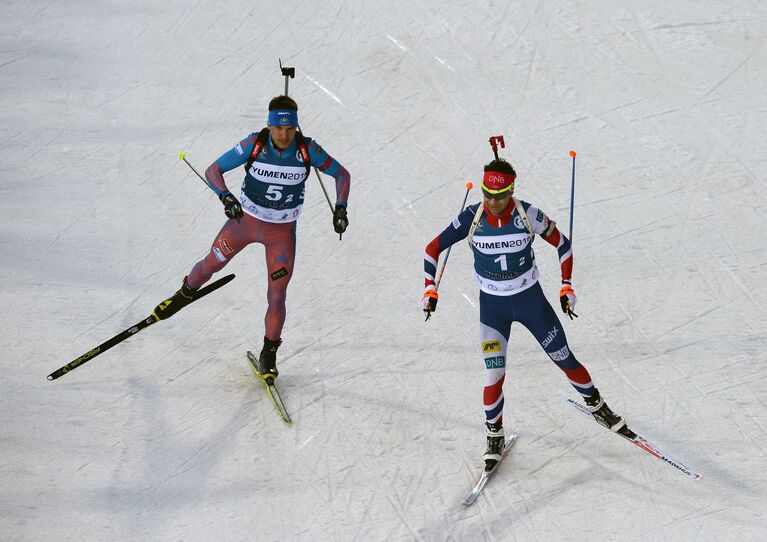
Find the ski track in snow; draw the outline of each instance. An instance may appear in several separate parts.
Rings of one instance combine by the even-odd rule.
[[[3,217],[0,268],[7,278],[0,292],[4,379],[0,516],[0,532],[14,540],[376,540],[531,541],[607,540],[761,540],[767,527],[762,511],[767,498],[765,368],[765,263],[764,128],[767,124],[765,6],[744,0],[620,5],[554,1],[529,4],[418,1],[379,5],[364,0],[220,6],[203,2],[119,5],[36,1],[1,7],[0,211]],[[523,328],[513,325],[507,362],[505,424],[521,438],[474,506],[459,504],[481,471],[485,437],[478,332],[478,297],[466,243],[454,245],[440,288],[439,310],[425,323],[420,307],[423,247],[455,218],[468,181],[478,187],[483,164],[492,158],[486,139],[501,133],[518,174],[517,194],[551,214],[564,232],[569,221],[570,149],[578,150],[573,249],[579,319],[562,321],[572,348],[610,403],[640,433],[705,476],[696,483],[562,407],[561,396],[575,392]],[[339,243],[321,189],[312,173],[297,234],[298,248],[279,360],[281,393],[295,423],[285,426],[251,371],[244,352],[261,350],[267,282],[261,245],[250,246],[225,268],[237,280],[167,321],[162,321],[52,383],[45,375],[149,315],[206,252],[225,219],[219,201],[177,156],[183,150],[198,172],[265,121],[268,99],[285,91],[277,60],[297,70],[289,91],[299,101],[302,128],[351,171],[350,226]],[[556,251],[539,239],[535,245],[544,291],[556,309],[559,273]],[[237,193],[243,178],[240,171],[226,174],[227,185]]]

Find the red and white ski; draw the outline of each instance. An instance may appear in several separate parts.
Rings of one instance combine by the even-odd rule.
[[[702,474],[691,469],[662,451],[652,443],[626,427],[625,434],[621,432],[616,433],[636,446],[654,457],[673,467],[679,472],[694,480],[701,480]],[[596,420],[586,406],[567,397],[565,401],[571,408],[596,422]]]
[[[501,459],[495,464],[491,470],[483,470],[482,474],[470,493],[466,496],[462,502],[462,504],[468,506],[474,503],[495,471],[496,471],[503,460],[508,454],[518,438],[519,434],[515,432],[509,435],[501,455]]]

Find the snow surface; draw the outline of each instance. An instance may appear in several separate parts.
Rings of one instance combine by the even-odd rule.
[[[154,2],[9,0],[0,4],[0,250],[1,394],[0,539],[21,541],[400,540],[504,541],[623,540],[693,541],[761,540],[767,530],[766,289],[765,126],[767,122],[767,4],[756,0],[469,2],[454,1]],[[640,433],[705,475],[696,483],[567,409],[561,398],[575,396],[566,379],[523,329],[513,334],[506,388],[505,424],[522,434],[512,454],[472,508],[459,505],[480,469],[484,440],[477,298],[466,244],[452,250],[435,318],[425,324],[420,307],[423,246],[455,216],[469,181],[477,182],[491,154],[487,138],[503,133],[508,157],[519,171],[518,194],[552,214],[567,231],[572,148],[578,152],[573,247],[579,320],[564,322],[571,345],[613,407]],[[264,125],[267,101],[284,90],[277,59],[298,70],[289,90],[300,102],[302,127],[351,171],[350,228],[340,243],[316,179],[310,179],[280,361],[282,392],[296,423],[285,427],[250,372],[244,353],[261,345],[266,283],[261,246],[245,251],[225,269],[238,275],[229,286],[51,383],[45,375],[149,314],[207,249],[224,220],[221,204],[178,158],[180,150],[201,170],[242,137]],[[540,240],[536,245],[546,294],[555,304],[559,286],[556,252]],[[238,191],[242,174],[228,174],[229,186]]]

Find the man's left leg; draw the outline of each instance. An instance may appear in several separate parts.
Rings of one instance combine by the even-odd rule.
[[[281,336],[286,316],[286,303],[287,289],[292,275],[295,258],[295,222],[283,224],[269,224],[264,227],[263,238],[259,241],[264,244],[268,283],[267,294],[267,309],[265,317],[265,328],[264,345],[259,357],[259,363],[262,374],[268,374],[275,378],[279,374],[276,365],[276,352],[282,343]]]
[[[613,431],[618,432],[626,426],[625,420],[614,413],[601,397],[599,391],[594,385],[587,369],[576,358],[569,348],[565,332],[557,315],[545,297],[540,286],[536,286],[523,293],[529,294],[531,298],[526,305],[531,308],[528,313],[529,317],[520,321],[533,335],[553,362],[563,371],[576,391],[582,396],[595,419],[601,424]]]

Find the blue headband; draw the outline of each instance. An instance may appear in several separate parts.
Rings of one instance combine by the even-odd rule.
[[[298,126],[298,116],[297,111],[293,110],[279,109],[281,110],[273,110],[268,112],[268,126]]]

